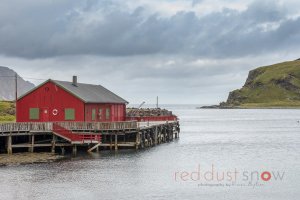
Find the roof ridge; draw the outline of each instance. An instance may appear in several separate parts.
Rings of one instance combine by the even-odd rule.
[[[101,85],[82,83],[77,83],[77,87],[74,87],[70,81],[67,81],[51,80],[55,83],[59,85],[69,92],[81,99],[87,103],[95,103],[99,102],[104,103],[128,103],[126,100],[119,96],[114,93],[108,89]],[[84,87],[83,91],[82,87]]]

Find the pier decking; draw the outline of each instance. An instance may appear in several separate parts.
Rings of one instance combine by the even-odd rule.
[[[180,130],[178,121],[150,121],[146,122],[128,121],[123,121],[119,122],[39,122],[17,123],[8,123],[0,124],[0,151],[11,154],[15,148],[28,148],[28,152],[33,152],[35,147],[44,152],[46,147],[54,153],[59,147],[63,152],[65,147],[72,147],[73,154],[77,152],[77,147],[83,147],[90,151],[102,149],[118,150],[118,148],[133,148],[137,149],[154,146],[162,143],[171,141],[175,138],[178,138]]]

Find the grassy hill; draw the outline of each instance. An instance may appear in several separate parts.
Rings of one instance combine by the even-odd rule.
[[[297,61],[293,61],[276,64],[270,66],[260,67],[249,72],[246,82],[242,88],[234,91],[230,92],[228,99],[225,103],[220,103],[221,107],[239,107],[243,108],[278,107],[300,107],[300,60],[295,60]]]
[[[6,122],[15,121],[15,104],[12,102],[0,101],[0,122]]]

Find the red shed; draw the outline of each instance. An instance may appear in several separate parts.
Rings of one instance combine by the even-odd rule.
[[[17,99],[17,105],[16,122],[29,122],[66,121],[126,121],[126,107],[127,101],[100,85],[96,85],[77,83],[77,77],[73,76],[73,82],[59,81],[49,79]]]

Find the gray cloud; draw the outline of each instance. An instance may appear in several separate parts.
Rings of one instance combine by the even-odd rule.
[[[229,91],[233,90],[242,86],[246,79],[249,70],[255,67],[292,59],[299,55],[296,53],[286,56],[273,54],[266,54],[259,56],[253,56],[231,59],[201,59],[189,56],[185,57],[158,55],[147,56],[147,55],[115,57],[85,56],[66,56],[44,59],[29,59],[2,57],[0,56],[1,63],[14,69],[24,78],[38,84],[44,80],[27,79],[29,77],[45,79],[50,78],[60,80],[67,80],[71,81],[72,75],[79,75],[79,81],[84,83],[101,84],[115,92],[127,100],[132,103],[139,103],[145,101],[148,103],[155,103],[155,98],[158,94],[162,103],[217,103],[226,99]]]
[[[204,0],[198,1],[193,5],[191,0],[191,9],[187,9],[168,16],[163,16],[158,12],[151,10],[144,4],[139,4],[135,6],[123,4],[126,0],[84,1],[57,1],[47,0],[43,1],[31,0],[21,3],[15,0],[0,4],[0,60],[2,65],[11,67],[28,80],[33,81],[36,85],[42,81],[28,78],[71,80],[72,75],[78,75],[80,82],[102,84],[120,95],[132,103],[139,103],[143,101],[155,103],[155,96],[160,96],[161,103],[217,103],[226,99],[229,91],[241,87],[245,80],[249,70],[259,66],[298,58],[300,35],[300,19],[297,15],[297,10],[294,2],[292,12],[290,6],[272,1],[256,1],[248,5],[246,9],[237,10],[228,8],[218,11],[202,14],[194,10],[209,2]],[[224,0],[213,0],[216,2]]]
[[[164,54],[192,55],[202,57],[218,58],[225,57],[235,57],[259,54],[263,52],[270,52],[281,51],[282,47],[298,49],[300,25],[300,18],[292,19],[287,18],[288,13],[285,7],[273,1],[257,1],[249,5],[245,11],[226,9],[203,16],[199,16],[193,11],[180,12],[168,18],[154,14],[145,16],[143,7],[138,7],[132,12],[122,8],[112,1],[102,1],[97,3],[90,1],[84,1],[84,3],[74,3],[74,1],[65,1],[65,3],[40,3],[35,6],[18,9],[21,13],[10,16],[8,12],[1,14],[2,18],[0,22],[0,53],[4,55],[28,58],[43,58],[67,55],[93,55],[120,56]],[[0,11],[8,8],[0,8]]]

